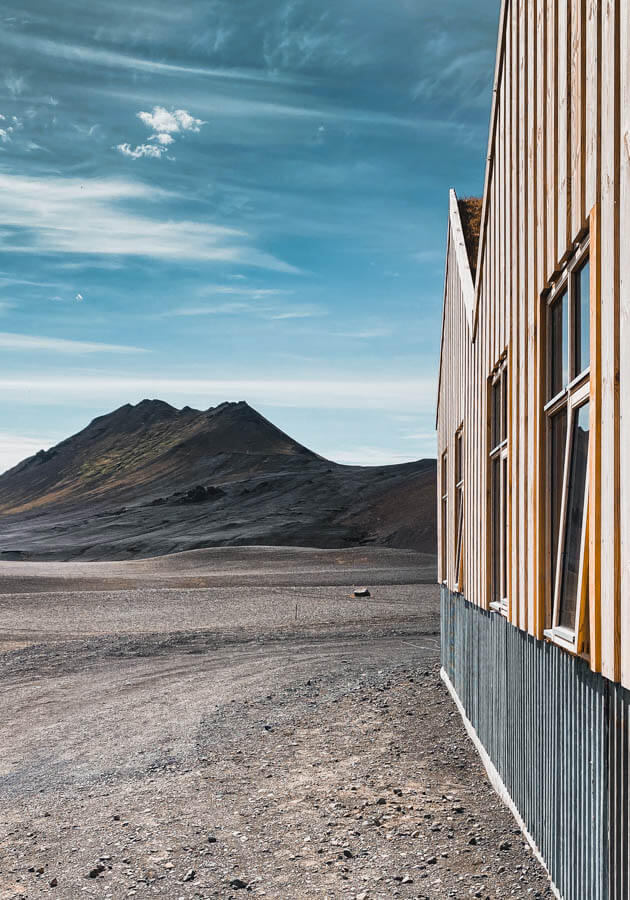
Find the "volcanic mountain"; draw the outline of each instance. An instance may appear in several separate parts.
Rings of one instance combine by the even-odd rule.
[[[283,545],[327,548],[374,544],[435,553],[435,460],[380,467],[346,466],[330,462],[293,440],[244,402],[225,403],[205,411],[184,407],[181,411],[160,400],[144,400],[93,420],[86,428],[47,451],[40,451],[0,476],[0,559],[121,559],[152,556],[205,547],[237,545]]]

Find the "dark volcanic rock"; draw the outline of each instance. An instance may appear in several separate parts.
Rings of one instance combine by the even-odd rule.
[[[224,495],[224,491],[213,486],[206,487],[198,485],[190,489],[177,502],[184,504],[187,503],[197,503],[215,500]]]
[[[435,554],[435,459],[387,467],[343,466],[324,459],[289,437],[244,402],[226,403],[202,412],[185,406],[181,411],[159,400],[145,400],[135,406],[128,404],[91,422],[85,429],[49,450],[41,451],[0,476],[0,553],[4,559],[127,559],[216,546],[277,545],[335,548],[375,544]]]

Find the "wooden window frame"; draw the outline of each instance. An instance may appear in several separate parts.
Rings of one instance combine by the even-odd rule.
[[[440,549],[440,583],[448,585],[448,474],[448,450],[446,449],[441,453],[440,464],[440,489],[441,495],[440,500],[441,504],[440,515],[440,528],[441,532],[440,537],[441,544]]]
[[[492,556],[492,563],[489,567],[489,579],[490,609],[507,617],[509,613],[509,559],[510,551],[508,538],[510,511],[509,478],[509,385],[507,351],[502,354],[488,381],[488,461],[489,539],[488,543]],[[499,597],[496,599],[495,572],[495,557],[497,548],[495,542],[496,513],[497,507],[499,516],[498,542],[499,564],[498,574],[499,580]],[[499,406],[498,441],[494,442],[495,426],[494,391],[498,384],[500,389]],[[499,463],[499,482],[497,486],[492,472],[497,459]]]
[[[545,576],[547,607],[551,614],[551,626],[544,629],[544,636],[564,649],[587,658],[588,591],[589,587],[588,570],[589,474],[592,441],[590,435],[586,469],[587,473],[582,514],[582,524],[575,618],[574,629],[559,625],[564,553],[566,538],[570,473],[574,436],[574,421],[579,409],[591,400],[590,376],[591,364],[575,374],[575,318],[578,313],[576,295],[576,283],[583,266],[591,262],[588,235],[577,248],[559,277],[545,297],[547,321],[545,332],[545,346],[542,351],[545,397],[551,377],[551,353],[550,348],[551,332],[549,320],[554,302],[566,291],[568,308],[568,329],[566,337],[568,346],[568,383],[543,405],[546,447],[546,470],[548,479],[551,464],[550,423],[554,415],[566,410],[566,431],[562,480],[561,502],[554,573],[551,569],[551,555],[546,553],[547,571]],[[548,547],[553,540],[552,528],[551,490],[545,490],[545,528]]]
[[[455,579],[454,590],[462,594],[464,589],[464,463],[463,422],[455,433],[454,446],[455,450],[454,481],[454,548],[454,559],[455,563],[454,574]]]

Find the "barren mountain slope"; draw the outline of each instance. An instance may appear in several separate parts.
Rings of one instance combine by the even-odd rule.
[[[427,460],[396,466],[373,467],[343,466],[327,461],[290,438],[244,402],[222,404],[209,410],[177,409],[159,400],[145,400],[133,407],[129,404],[90,423],[85,429],[49,450],[39,452],[0,477],[0,551],[3,558],[123,559],[212,546],[254,544],[326,547],[340,547],[371,543],[435,552],[435,460]]]

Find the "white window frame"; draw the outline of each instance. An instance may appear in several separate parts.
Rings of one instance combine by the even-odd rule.
[[[499,514],[499,598],[490,600],[489,608],[505,616],[509,614],[508,586],[509,580],[509,561],[510,549],[508,543],[509,503],[509,482],[508,423],[509,387],[507,353],[504,353],[494,369],[488,381],[488,394],[489,422],[488,440],[489,444],[488,461],[490,530],[489,541],[492,563],[489,569],[490,596],[495,598],[495,531],[496,523],[495,518],[497,507]],[[499,443],[493,444],[494,416],[493,391],[497,384],[501,385],[499,416]],[[497,485],[493,476],[494,463],[498,460],[499,466],[499,481]],[[498,487],[498,497],[495,495]]]
[[[551,382],[550,314],[553,304],[563,292],[567,292],[568,316],[568,384],[544,404],[545,432],[548,446],[546,470],[548,474],[551,466],[549,442],[550,420],[566,407],[567,414],[560,514],[559,518],[555,570],[547,572],[548,595],[551,601],[551,627],[544,630],[544,636],[573,653],[578,652],[578,641],[588,602],[588,568],[587,553],[589,490],[588,473],[590,469],[591,442],[589,438],[580,550],[575,619],[573,630],[559,624],[564,555],[566,538],[570,472],[574,435],[574,422],[579,409],[590,401],[590,365],[575,375],[575,337],[574,333],[576,309],[575,292],[576,281],[583,266],[589,263],[589,242],[587,237],[571,258],[561,276],[546,297],[547,321],[545,355],[545,386]],[[546,490],[546,531],[551,541],[551,490]]]
[[[454,508],[455,540],[454,545],[455,573],[455,591],[462,593],[464,588],[464,456],[463,422],[455,433],[454,497]]]
[[[441,584],[448,584],[449,536],[448,521],[448,448],[442,452],[440,460],[441,502],[440,516],[441,542],[440,552]]]

